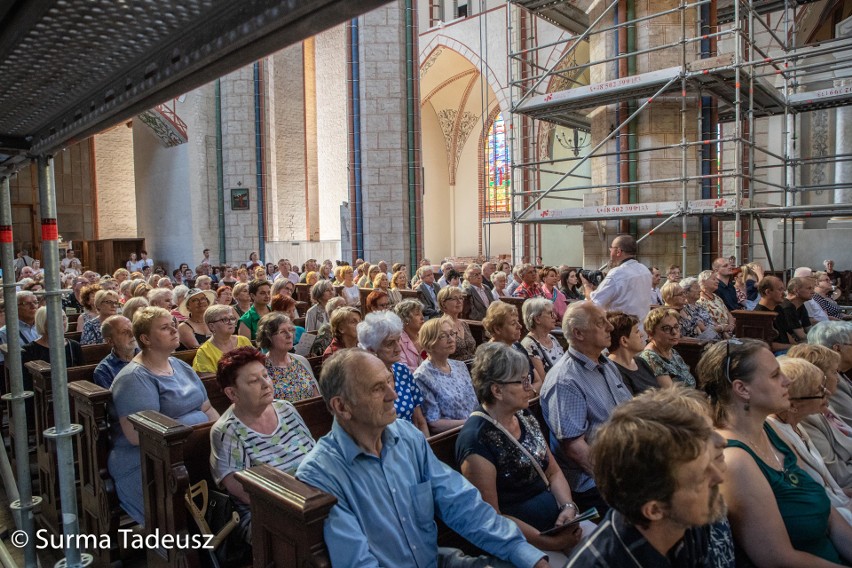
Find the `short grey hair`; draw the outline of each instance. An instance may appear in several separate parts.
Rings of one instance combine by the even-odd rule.
[[[402,321],[403,325],[407,325],[408,323],[416,312],[420,312],[422,314],[423,310],[423,306],[419,301],[412,299],[405,299],[394,306],[394,311]]]
[[[190,290],[187,286],[183,285],[177,285],[172,291],[172,303],[177,306],[179,306]]]
[[[852,343],[852,322],[844,321],[825,321],[816,323],[807,333],[807,340],[809,344],[816,344],[831,348],[835,345],[846,344]]]
[[[149,303],[145,297],[135,296],[126,301],[123,307],[122,312],[126,317],[132,321],[133,315],[139,310],[143,308],[148,307]]]
[[[715,272],[711,270],[705,270],[698,274],[697,279],[699,286],[703,285],[706,281],[715,276]]]
[[[590,323],[590,317],[587,309],[594,304],[589,300],[570,303],[563,317],[562,327],[564,336],[570,345],[573,339],[573,329],[579,329],[583,330],[587,329]]]
[[[230,305],[214,304],[206,309],[203,316],[204,321],[208,326],[215,321],[216,321],[227,315],[230,315],[234,312]]]
[[[696,277],[687,277],[683,278],[678,282],[683,289],[688,291],[691,287],[699,283]]]
[[[535,297],[524,301],[522,305],[522,311],[524,324],[527,330],[532,330],[535,326],[535,319],[547,310],[553,310],[553,303],[545,298],[539,297]]]
[[[153,304],[154,300],[158,300],[162,297],[168,297],[169,302],[170,304],[173,296],[171,289],[166,288],[155,288],[148,292],[147,297],[149,304]]]
[[[340,397],[347,401],[351,399],[351,389],[348,383],[356,374],[355,367],[360,365],[364,357],[375,356],[363,349],[357,347],[339,350],[323,363],[318,383],[320,392],[330,412],[333,412],[330,402],[334,397]]]
[[[323,295],[326,291],[330,291],[334,292],[334,286],[330,280],[320,280],[315,284],[313,286],[310,292],[311,298],[314,302],[319,303]]]
[[[473,263],[467,266],[464,272],[463,276],[464,280],[468,280],[471,272],[474,270],[479,269],[481,272],[482,268],[479,264]]]
[[[199,287],[200,284],[206,282],[212,285],[212,278],[209,276],[205,275],[201,275],[197,277],[195,283],[196,287]]]
[[[263,316],[259,321],[257,325],[256,338],[256,343],[259,348],[266,350],[271,348],[272,337],[278,330],[281,325],[287,323],[292,323],[292,321],[287,315],[282,312],[273,311]]]
[[[370,351],[375,352],[388,337],[401,334],[403,329],[402,321],[394,312],[387,310],[369,313],[357,326],[357,334],[359,346]]]
[[[492,284],[496,285],[497,281],[498,280],[502,278],[507,280],[508,282],[508,276],[505,272],[501,271],[495,271],[495,272],[491,274],[490,281],[491,279]]]
[[[487,342],[479,346],[475,353],[471,374],[472,381],[479,403],[488,403],[493,402],[494,398],[491,388],[494,384],[504,383],[519,375],[529,373],[529,359],[507,344],[499,342]]]

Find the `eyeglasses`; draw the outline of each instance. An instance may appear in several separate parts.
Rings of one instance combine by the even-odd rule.
[[[790,400],[802,400],[800,401],[809,400],[814,400],[823,399],[827,396],[828,392],[825,386],[821,386],[819,395],[806,396],[800,397],[791,397]]]
[[[221,323],[232,324],[236,323],[239,319],[232,317],[228,318],[224,318],[217,320],[212,321],[211,323]]]
[[[738,345],[743,345],[743,342],[737,339],[730,339],[725,341],[726,347],[725,370],[725,376],[728,381],[731,385],[733,381],[730,374],[731,357],[730,346],[731,344]]]
[[[659,328],[665,333],[670,334],[680,333],[681,327],[678,325],[670,326],[672,325],[664,325]]]
[[[525,389],[530,388],[531,384],[531,379],[527,375],[523,380],[511,381],[497,381],[498,384],[507,385],[516,384],[520,384]]]
[[[282,335],[286,337],[290,337],[295,335],[295,330],[289,329],[285,330],[280,330],[272,334],[274,336],[278,335]]]
[[[463,301],[463,297],[459,296],[450,296],[452,297],[448,297],[446,301],[454,300],[455,301]]]
[[[455,338],[459,335],[455,332],[443,332],[439,334],[438,339],[441,340],[445,340],[451,338]]]
[[[102,304],[100,305],[107,305],[115,307],[117,307],[121,305],[120,302],[116,301],[104,301],[100,303]]]
[[[20,306],[39,307],[39,302],[35,301],[36,302],[26,301],[24,302],[19,302],[18,304],[19,308]]]

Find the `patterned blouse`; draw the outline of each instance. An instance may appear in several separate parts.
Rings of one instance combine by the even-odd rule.
[[[665,375],[669,375],[673,381],[682,383],[687,386],[696,387],[696,381],[690,371],[688,366],[674,348],[671,359],[666,359],[656,352],[647,348],[638,354],[649,366],[653,372],[655,377]]]
[[[417,386],[414,376],[407,366],[403,363],[394,363],[391,368],[394,376],[394,389],[398,397],[394,403],[397,417],[405,420],[412,421],[414,411],[423,404],[424,400],[423,394]]]
[[[463,330],[462,335],[456,337],[456,350],[449,358],[460,361],[466,361],[474,358],[477,345],[468,325],[467,322],[460,321]]]
[[[267,371],[273,385],[275,400],[285,400],[292,403],[316,396],[314,388],[319,389],[309,364],[304,358],[293,354],[289,354],[290,363],[286,367],[272,365],[268,358],[266,364]]]
[[[696,305],[700,306],[706,309],[709,313],[714,326],[726,326],[729,324],[728,315],[728,311],[722,299],[714,294],[712,301],[702,297],[697,300]]]
[[[707,337],[710,340],[719,339],[719,334],[713,328],[714,324],[711,315],[703,306],[696,304],[688,304],[683,307],[681,320],[682,334],[689,337],[699,337],[701,334],[698,327],[698,322],[705,324],[705,335],[707,328],[711,330],[713,336]],[[688,330],[691,329],[694,335],[686,333],[687,332],[682,330]],[[686,324],[683,322],[692,322]]]
[[[434,422],[441,419],[466,420],[478,404],[477,398],[466,366],[463,362],[449,359],[450,373],[445,373],[433,365],[431,361],[427,359],[418,368],[414,374],[417,384],[424,396],[423,411],[427,422]]]
[[[83,345],[105,343],[101,333],[101,323],[100,319],[96,317],[96,318],[88,320],[84,325],[81,337],[80,344]]]

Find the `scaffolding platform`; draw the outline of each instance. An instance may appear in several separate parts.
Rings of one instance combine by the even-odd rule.
[[[634,99],[651,97],[672,81],[681,76],[682,67],[678,66],[594,84],[529,97],[514,108],[513,112],[523,114],[539,120],[544,120],[572,128],[588,130],[588,126],[582,128],[580,124],[588,125],[588,118],[578,110],[609,104],[619,99]]]
[[[524,8],[533,14],[575,35],[581,35],[589,28],[590,22],[587,13],[581,9],[564,0],[511,0],[512,3]]]
[[[837,107],[852,104],[852,85],[846,85],[844,86],[832,87],[819,90],[792,94],[787,98],[792,110],[796,112],[804,112],[814,110]]]
[[[682,201],[675,201],[589,206],[559,209],[540,209],[530,211],[526,217],[516,219],[519,223],[577,224],[593,221],[615,220],[629,218],[663,218],[675,215],[702,215],[731,216],[735,215],[737,208],[736,200],[731,198],[721,198],[717,199],[694,200],[687,202],[686,210],[684,210]],[[747,205],[747,200],[743,199],[740,204],[742,208]]]
[[[756,14],[761,15],[779,11],[785,8],[785,0],[752,0],[752,8]],[[717,7],[717,23],[721,25],[730,23],[734,21],[734,2],[738,0],[719,0]],[[812,3],[818,0],[795,0],[795,4],[799,6]],[[746,10],[741,6],[741,11]]]

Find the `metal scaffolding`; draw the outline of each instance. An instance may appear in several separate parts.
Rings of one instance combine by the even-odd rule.
[[[799,14],[807,0],[740,1],[680,0],[652,13],[636,16],[632,0],[599,0],[584,11],[577,7],[580,2],[533,0],[508,0],[509,66],[512,115],[511,163],[513,185],[511,223],[513,237],[547,223],[566,224],[654,218],[666,219],[647,234],[680,216],[682,261],[686,265],[688,217],[701,218],[702,238],[712,242],[712,228],[718,221],[734,221],[735,256],[753,258],[757,225],[768,258],[761,218],[783,218],[783,267],[793,264],[792,251],[788,257],[788,220],[803,217],[852,215],[852,203],[837,203],[827,206],[801,206],[799,196],[805,192],[852,187],[852,179],[829,185],[801,183],[802,166],[850,161],[850,155],[800,156],[799,134],[804,113],[852,104],[852,85],[842,85],[842,79],[852,79],[852,37],[802,45],[798,43]],[[660,102],[679,109],[677,141],[637,140],[636,119]],[[679,23],[680,36],[660,45],[636,46],[636,28],[662,22],[670,29]],[[636,163],[664,154],[681,160],[678,175],[637,177]],[[532,13],[564,31],[558,41],[538,42],[534,25],[525,24],[520,14]],[[550,148],[556,128],[574,129],[574,157],[557,157]],[[615,160],[616,178],[597,183],[583,169],[593,159]],[[783,131],[780,151],[771,149],[768,134],[758,135],[756,121],[779,117]],[[664,185],[679,189],[680,199],[661,201],[647,189]],[[615,108],[616,122],[592,127],[597,116]],[[576,59],[579,45],[592,45],[589,61]],[[589,140],[588,151],[579,153],[578,132]],[[641,56],[646,63],[642,73],[636,71],[636,58]],[[583,202],[581,207],[559,207],[557,202]],[[541,184],[542,174],[556,178]],[[600,204],[600,195],[616,195]],[[836,58],[848,49],[850,57]]]

